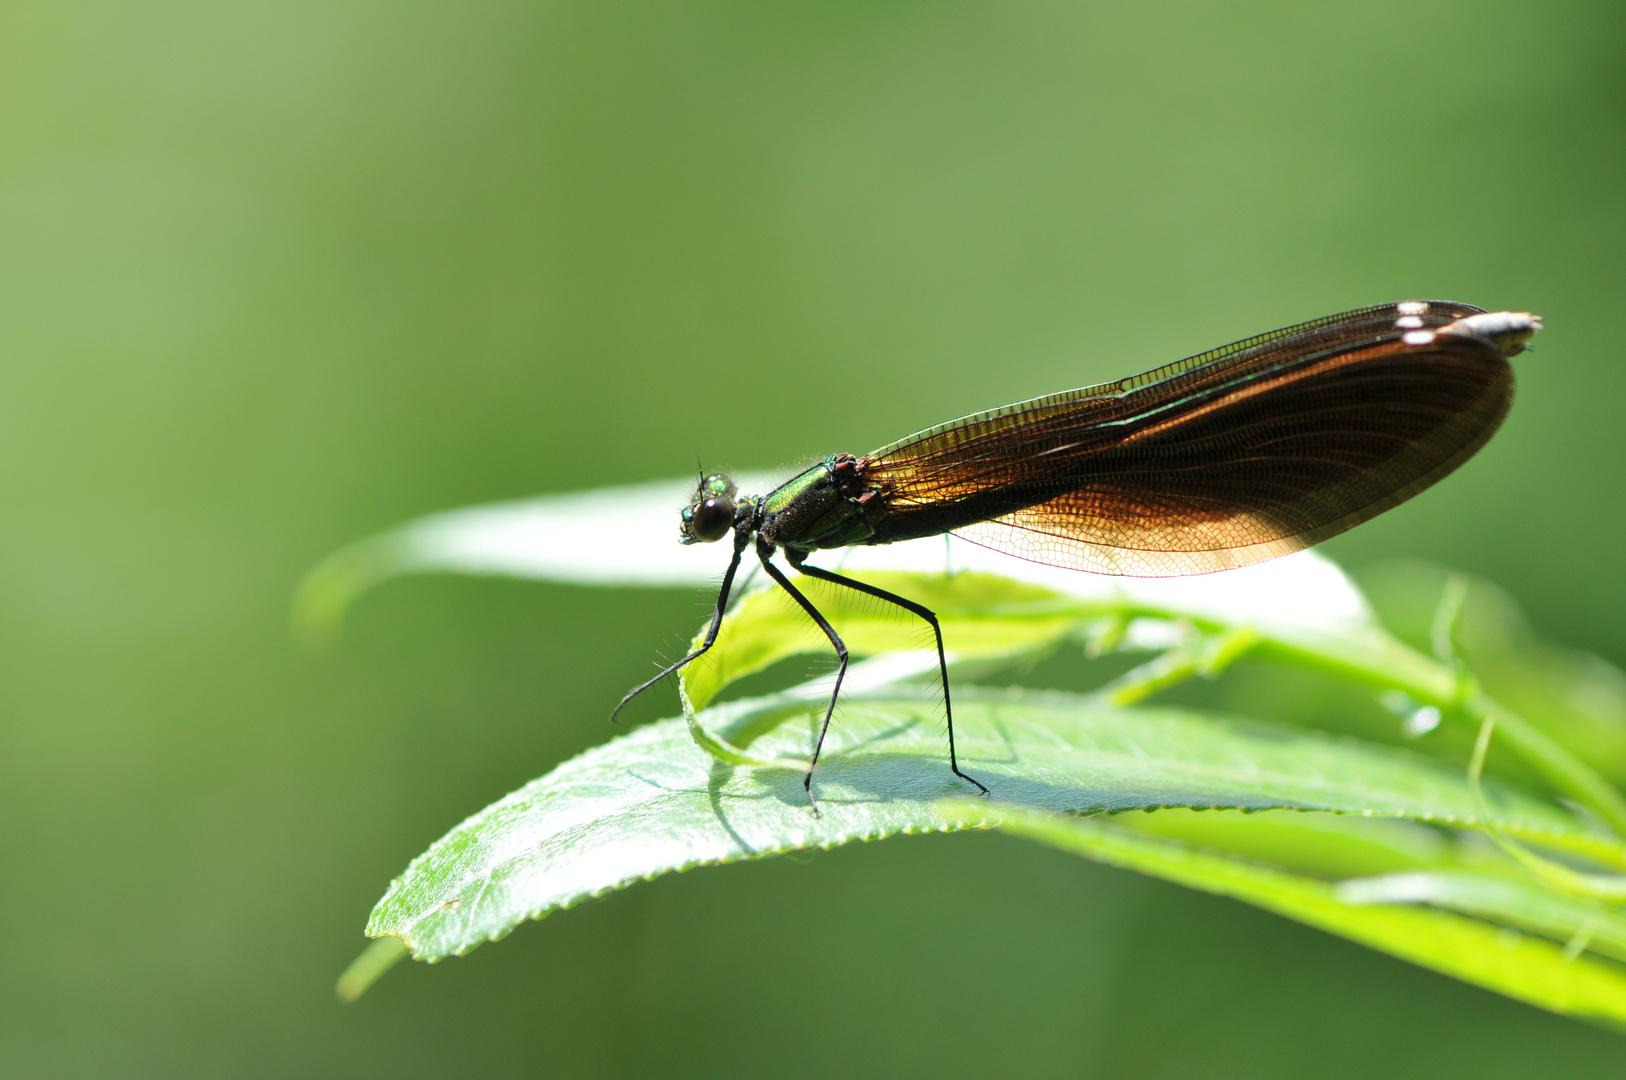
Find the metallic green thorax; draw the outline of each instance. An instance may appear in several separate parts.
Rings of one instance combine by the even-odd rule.
[[[813,466],[763,497],[758,505],[759,519],[756,530],[770,544],[803,551],[865,543],[875,536],[875,524],[887,513],[883,499],[864,498],[851,455],[839,454]]]

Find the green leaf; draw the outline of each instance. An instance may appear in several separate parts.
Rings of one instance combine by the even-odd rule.
[[[1509,929],[1433,909],[1349,903],[1327,882],[1132,832],[1102,822],[990,805],[979,801],[957,800],[944,813],[979,817],[981,822],[1099,861],[1212,893],[1232,897],[1356,941],[1420,965],[1555,1012],[1626,1026],[1626,970],[1607,962],[1573,954],[1548,941],[1529,937]]]
[[[979,817],[936,801],[969,790],[948,771],[939,713],[931,700],[917,696],[859,696],[846,701],[814,780],[820,811],[810,808],[799,772],[727,765],[695,748],[681,720],[662,721],[587,752],[465,821],[413,863],[376,906],[367,933],[399,937],[419,959],[438,959],[501,937],[519,923],[664,872],[911,832],[956,830],[978,825]],[[956,705],[956,729],[964,768],[993,789],[992,806],[1086,813],[1167,807],[1320,809],[1470,827],[1484,825],[1462,773],[1435,760],[1304,731],[1284,730],[1169,710],[1123,709],[1059,695],[978,695],[967,692]],[[755,750],[782,756],[809,751],[819,705],[795,694],[722,705],[702,716],[714,730]],[[1624,866],[1626,855],[1617,839],[1554,807],[1504,788],[1492,795],[1499,827],[1527,841]]]
[[[1473,831],[1483,829],[1594,867],[1626,868],[1626,801],[1572,746],[1614,771],[1626,742],[1626,681],[1605,664],[1542,646],[1470,588],[1459,624],[1434,602],[1421,650],[1386,632],[1340,570],[1311,552],[1204,579],[1113,580],[1026,563],[946,538],[840,552],[833,568],[918,600],[939,612],[952,671],[961,762],[995,797],[976,801],[947,768],[930,631],[915,618],[848,591],[801,579],[858,656],[815,779],[816,813],[802,786],[829,682],[761,699],[715,704],[728,684],[796,654],[828,655],[828,643],[778,591],[744,589],[713,651],[682,675],[685,718],[657,723],[582,755],[462,823],[412,864],[376,907],[367,931],[431,960],[465,952],[527,920],[664,872],[907,833],[999,825],[1188,885],[1239,897],[1543,1007],[1616,1022],[1622,1018],[1620,970],[1584,951],[1621,955],[1626,929],[1614,908],[1536,882]],[[295,601],[295,626],[308,641],[332,635],[355,596],[389,577],[420,573],[495,574],[582,584],[689,585],[715,580],[722,564],[714,547],[658,544],[694,482],[686,480],[479,507],[423,518],[337,553],[310,574]],[[1169,710],[1117,707],[1189,678],[1213,674],[1243,655],[1333,677],[1437,712],[1460,735],[1494,717],[1499,746],[1527,764],[1518,783],[1547,784],[1593,814],[1567,812],[1515,784],[1501,783],[1476,802],[1458,762],[1361,742]],[[1163,650],[1094,698],[979,691],[967,683],[980,671],[1030,661],[1070,638],[1100,649]],[[360,957],[338,986],[346,999],[362,992],[401,952],[381,943]],[[1450,740],[1423,740],[1416,749],[1451,754]],[[1119,813],[1110,824],[1076,814]]]
[[[1558,892],[1527,876],[1466,869],[1444,869],[1410,872],[1343,881],[1336,891],[1340,900],[1354,904],[1426,904],[1529,930],[1574,946],[1573,952],[1585,947],[1626,961],[1626,919],[1615,909],[1595,901]]]
[[[1137,832],[1321,877],[1354,878],[1460,866],[1504,865],[1478,839],[1480,834],[1440,829],[1407,819],[1368,817],[1329,812],[1246,812],[1167,809],[1154,813],[1115,816],[1114,823]]]

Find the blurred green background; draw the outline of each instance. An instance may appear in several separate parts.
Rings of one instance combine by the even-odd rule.
[[[0,1072],[7,1076],[554,1075],[1421,1076],[1620,1075],[1626,1042],[1255,911],[992,835],[914,839],[663,879],[560,914],[461,960],[398,968],[353,1008],[331,994],[389,877],[462,817],[608,735],[607,707],[700,622],[709,596],[434,579],[395,584],[364,600],[336,652],[301,657],[287,638],[286,607],[299,574],[332,549],[405,517],[474,502],[685,474],[695,462],[753,470],[875,445],[966,411],[1133,372],[1282,324],[1383,300],[1437,296],[1543,313],[1548,322],[1505,430],[1472,464],[1425,496],[1327,546],[1349,566],[1418,555],[1500,581],[1553,637],[1626,663],[1621,547],[1626,369],[1617,344],[1626,267],[1626,10],[1619,3],[751,4],[376,3],[250,4],[154,1],[0,6],[0,626],[0,811],[7,932],[0,941]],[[672,712],[669,690],[635,719]]]

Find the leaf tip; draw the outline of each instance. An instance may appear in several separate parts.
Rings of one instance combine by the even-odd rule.
[[[385,937],[371,943],[344,971],[335,984],[335,997],[344,1004],[354,1003],[380,977],[408,955],[408,946],[396,937]]]
[[[331,647],[338,639],[345,616],[356,599],[369,588],[410,568],[410,561],[387,534],[342,549],[328,556],[307,572],[296,588],[290,611],[290,628],[294,640],[307,651],[319,652]]]

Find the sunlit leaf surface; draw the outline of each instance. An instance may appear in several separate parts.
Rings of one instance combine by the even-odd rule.
[[[1566,895],[1544,886],[1530,877],[1472,869],[1435,869],[1348,880],[1342,883],[1336,893],[1343,902],[1365,904],[1428,904],[1535,932],[1578,947],[1587,947],[1620,960],[1626,960],[1626,919],[1615,908],[1586,898]]]
[[[842,633],[856,657],[809,796],[802,783],[831,683],[825,678],[767,697],[718,703],[728,685],[799,654],[829,655],[829,644],[762,574],[746,581],[712,652],[681,675],[685,717],[651,724],[577,757],[463,822],[411,864],[375,908],[367,930],[430,961],[458,954],[581,900],[673,871],[909,833],[999,827],[1102,861],[1244,900],[1538,1006],[1612,1023],[1626,1022],[1626,976],[1626,920],[1615,907],[1534,878],[1484,837],[1512,838],[1597,873],[1626,869],[1626,802],[1592,765],[1617,769],[1626,681],[1609,665],[1539,643],[1491,592],[1454,586],[1468,616],[1434,598],[1423,620],[1419,587],[1390,587],[1384,595],[1411,640],[1390,635],[1340,570],[1312,552],[1196,579],[1118,580],[1041,566],[943,538],[824,554],[819,562],[922,602],[940,614],[952,677],[960,764],[992,790],[984,800],[950,772],[930,634],[918,620],[855,593],[804,579],[809,594]],[[296,599],[295,626],[308,641],[329,640],[360,593],[394,576],[429,573],[500,575],[585,585],[690,586],[716,580],[728,556],[722,547],[676,543],[676,514],[694,484],[685,480],[473,508],[424,518],[339,552],[310,574]],[[1499,752],[1518,758],[1520,781],[1489,784],[1487,809],[1469,789],[1461,761],[1434,755],[1451,742],[1415,742],[1415,752],[1293,728],[1161,708],[1125,707],[1185,678],[1216,674],[1242,655],[1333,677],[1357,695],[1382,694],[1468,734],[1493,717]],[[1030,661],[1072,641],[1090,654],[1137,650],[1153,657],[1092,697],[976,688],[980,674]],[[401,954],[379,943],[347,971],[338,992],[353,1000]],[[1484,692],[1486,683],[1507,693],[1531,719]]]
[[[940,719],[930,700],[867,697],[848,702],[815,777],[816,814],[803,791],[800,772],[724,765],[697,749],[680,721],[658,722],[586,753],[470,818],[413,863],[375,909],[368,933],[398,936],[421,958],[438,959],[502,936],[520,922],[638,880],[674,870],[911,832],[956,830],[977,819],[942,809],[937,800],[970,790],[947,769]],[[1167,710],[1117,709],[1055,695],[1022,695],[1008,701],[968,697],[957,711],[962,767],[991,787],[991,804],[1086,814],[1170,807],[1319,809],[1466,826],[1480,823],[1475,803],[1460,772],[1430,759],[1305,732],[1289,732]],[[1556,808],[1506,790],[1497,797],[1497,818],[1508,832],[1536,842],[1605,860],[1621,859],[1620,843]],[[738,741],[770,723],[751,749],[781,755],[807,753],[812,719],[804,699],[734,702],[707,719]]]

